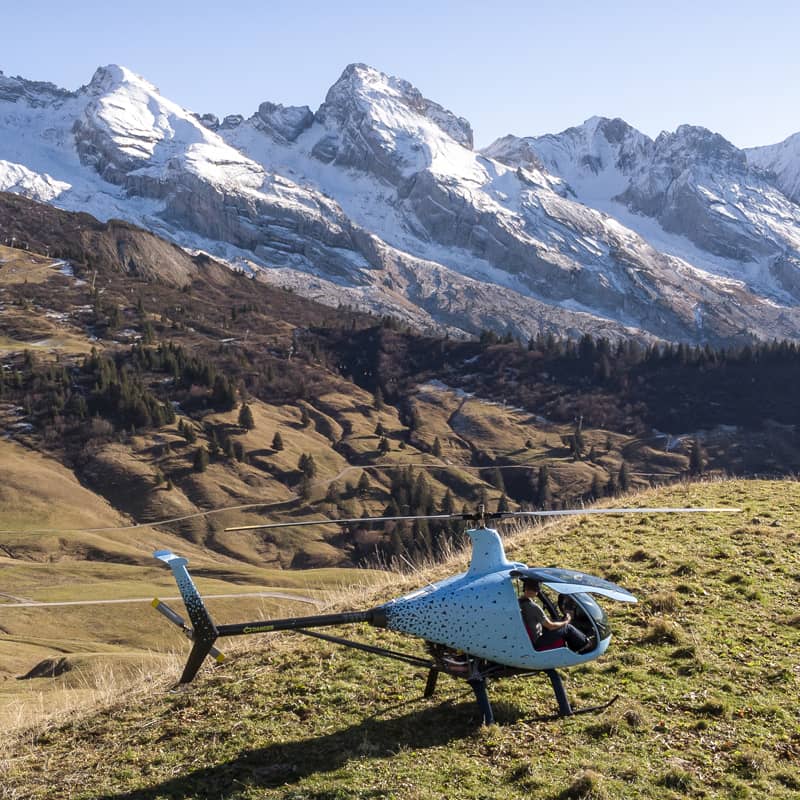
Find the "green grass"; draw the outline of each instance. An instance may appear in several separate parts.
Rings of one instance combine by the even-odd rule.
[[[498,725],[480,728],[471,694],[465,684],[443,678],[432,700],[423,701],[424,672],[289,634],[246,640],[248,651],[221,668],[204,671],[188,692],[168,693],[166,676],[93,716],[76,716],[70,724],[29,733],[5,751],[3,792],[7,798],[238,798],[466,798],[795,798],[800,784],[800,739],[796,698],[800,687],[796,598],[800,583],[800,483],[733,481],[642,493],[631,501],[643,505],[740,505],[740,515],[591,517],[538,527],[507,542],[510,557],[532,564],[569,566],[618,579],[641,598],[635,607],[606,602],[616,636],[604,658],[566,672],[566,684],[574,706],[587,706],[619,694],[621,698],[604,713],[539,723],[533,717],[554,712],[554,699],[544,677],[496,682],[490,690]],[[368,641],[418,652],[418,643],[377,629],[352,632]],[[391,592],[400,592],[463,567],[461,562],[397,581]],[[388,597],[386,588],[344,601],[343,606],[363,607]]]

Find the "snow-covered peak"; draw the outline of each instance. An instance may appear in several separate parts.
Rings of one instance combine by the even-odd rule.
[[[747,149],[745,153],[749,164],[773,174],[778,186],[784,194],[796,202],[800,202],[800,133],[796,133],[779,143],[772,145]]]
[[[693,166],[708,169],[746,169],[746,158],[743,152],[719,134],[700,126],[682,125],[673,133],[663,132],[655,140],[656,157],[686,167]]]
[[[535,139],[528,137],[518,137],[510,134],[498,139],[482,150],[483,155],[513,167],[532,167],[538,169],[545,168],[535,148]]]
[[[597,175],[604,172],[615,171],[628,174],[635,164],[648,156],[652,150],[652,140],[619,118],[612,119],[596,116],[588,119],[581,125],[570,128],[559,134],[542,136],[533,140],[533,146],[548,169],[558,174],[567,169],[567,164],[572,164],[580,173]],[[572,178],[579,177],[573,173]],[[564,174],[568,181],[570,176]]]
[[[390,76],[363,64],[350,64],[331,88],[316,115],[314,156],[325,162],[375,171],[390,182],[397,183],[425,170],[444,175],[453,173],[468,180],[483,180],[486,173],[479,167],[472,149],[472,133],[469,123],[425,97],[407,81]]]
[[[349,118],[353,105],[363,110],[378,106],[391,117],[402,118],[410,113],[424,117],[434,123],[448,136],[463,146],[471,149],[473,145],[473,134],[469,121],[455,115],[438,104],[426,98],[410,83],[403,79],[387,75],[365,64],[355,63],[347,66],[338,81],[331,87],[317,115],[321,119],[333,117],[344,123]]]
[[[89,100],[73,128],[77,149],[83,163],[91,165],[108,180],[127,185],[133,172],[142,168],[151,184],[148,192],[157,190],[152,182],[161,180],[164,171],[185,170],[219,185],[229,183],[234,171],[238,180],[244,179],[246,185],[255,186],[263,180],[263,171],[233,148],[227,145],[219,135],[205,126],[193,113],[162,96],[153,84],[125,67],[110,65],[98,69],[81,94]]]
[[[582,202],[590,205],[615,196],[626,189],[630,176],[638,165],[650,158],[653,150],[653,141],[622,120],[595,116],[585,121],[582,125],[569,128],[558,134],[519,138],[508,136],[498,140],[483,151],[487,155],[514,166],[537,166],[565,181],[572,193]]]
[[[143,92],[155,95],[160,95],[158,88],[141,76],[126,67],[114,64],[98,67],[88,85],[83,89],[89,94],[100,95],[112,93],[124,87],[137,87]]]
[[[84,91],[92,98],[86,108],[83,121],[105,133],[118,154],[127,159],[142,161],[151,161],[162,143],[173,143],[171,150],[210,140],[215,136],[202,126],[193,115],[176,104],[162,97],[155,86],[125,67],[110,65],[98,69]]]

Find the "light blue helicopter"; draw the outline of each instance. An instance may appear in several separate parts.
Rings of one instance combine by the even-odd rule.
[[[215,626],[188,572],[186,559],[164,550],[153,554],[172,569],[193,627],[187,626],[176,612],[157,600],[153,605],[193,639],[193,647],[179,683],[191,682],[206,657],[223,658],[213,646],[219,637],[292,631],[429,669],[424,697],[433,696],[440,672],[467,681],[474,691],[484,724],[492,724],[494,717],[487,690],[487,680],[546,672],[558,703],[558,717],[606,708],[612,702],[575,711],[571,706],[558,670],[594,660],[606,652],[612,637],[607,615],[594,596],[635,604],[635,596],[616,584],[588,574],[566,569],[533,567],[507,560],[499,533],[486,525],[487,521],[512,517],[599,514],[737,511],[733,509],[687,508],[641,508],[637,509],[592,509],[532,512],[506,512],[442,515],[419,517],[377,517],[372,521],[394,521],[422,519],[457,519],[478,524],[467,532],[473,545],[468,571],[426,586],[369,610],[222,625]],[[531,581],[548,589],[571,608],[573,625],[581,631],[585,645],[578,651],[570,648],[565,640],[550,640],[546,646],[539,645],[534,631],[525,626],[516,584]],[[313,628],[342,625],[362,622],[421,638],[425,642],[429,659],[321,633]],[[358,525],[368,520],[362,518],[253,525],[226,529],[232,531],[329,523]],[[552,620],[560,613],[546,591],[538,595]]]

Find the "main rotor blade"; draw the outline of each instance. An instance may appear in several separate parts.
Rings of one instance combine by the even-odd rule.
[[[591,515],[670,513],[738,513],[742,510],[737,508],[687,507],[654,507],[630,508],[600,508],[505,512],[465,513],[401,516],[365,517],[337,519],[327,519],[287,522],[277,522],[225,528],[225,532],[333,524],[339,525],[378,522],[429,520],[452,520],[472,522],[481,522],[485,520],[501,520],[519,517],[547,517]]]
[[[739,513],[743,509],[726,507],[717,508],[709,507],[677,507],[673,508],[667,507],[644,507],[640,508],[630,507],[628,508],[599,508],[532,511],[487,513],[486,518],[505,518],[525,516],[539,516],[543,517],[556,516],[571,516],[597,514],[602,515],[606,514],[661,513]]]
[[[456,514],[439,514],[437,515],[399,516],[377,517],[366,517],[339,519],[325,519],[305,521],[269,523],[225,528],[225,532],[230,532],[260,529],[293,527],[314,525],[335,524],[339,525],[372,522],[426,520],[439,519],[444,520],[463,519],[466,515]]]

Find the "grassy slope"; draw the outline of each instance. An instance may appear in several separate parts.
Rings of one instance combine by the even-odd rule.
[[[481,486],[495,503],[501,493],[487,485],[493,470],[477,470],[487,452],[521,468],[506,472],[507,483],[516,476],[511,494],[521,500],[532,497],[529,474],[545,461],[550,466],[553,494],[574,497],[589,491],[595,477],[603,487],[625,458],[635,482],[641,483],[654,475],[669,480],[687,469],[686,455],[654,452],[632,437],[600,430],[585,430],[587,452],[593,445],[597,453],[594,463],[573,460],[562,440],[573,426],[548,424],[524,412],[428,386],[411,403],[424,423],[413,435],[402,423],[397,407],[375,408],[374,397],[345,379],[309,362],[306,373],[326,377],[309,399],[286,405],[252,400],[256,429],[246,432],[237,425],[238,410],[191,420],[198,442],[190,445],[178,433],[177,424],[128,436],[105,437],[100,431],[89,446],[59,454],[64,463],[76,464],[83,486],[106,498],[109,505],[141,521],[196,515],[171,529],[187,539],[256,565],[316,567],[342,565],[352,554],[343,551],[338,531],[305,529],[276,536],[260,534],[222,535],[221,527],[261,521],[264,509],[231,511],[202,518],[199,512],[255,503],[269,504],[271,519],[319,514],[338,517],[380,513],[389,501],[392,470],[401,464],[449,464],[449,472],[433,471],[428,475],[434,499],[440,502],[449,486],[458,507],[477,502]],[[85,311],[93,303],[88,282],[68,277],[55,263],[34,254],[7,248],[0,250],[0,288],[5,304],[2,329],[9,334],[0,345],[4,366],[20,367],[22,349],[32,350],[40,368],[58,359],[63,367],[77,362],[74,354],[94,346],[112,353],[119,344],[125,352],[131,340],[129,326],[141,326],[134,298],[150,307],[149,318],[160,326],[152,309],[154,286],[109,268],[101,272],[102,298],[120,299],[124,317],[118,340],[89,340]],[[196,310],[228,300],[233,304],[254,292],[265,310],[258,315],[251,340],[261,353],[284,348],[291,338],[293,324],[276,317],[285,315],[303,328],[323,322],[329,312],[231,275],[226,270],[207,268],[190,295],[159,285],[166,308],[190,301]],[[58,431],[31,431],[19,398],[11,388],[0,405],[0,425],[31,450],[57,446]],[[221,437],[245,446],[249,464],[221,456],[201,475],[191,469],[197,447],[211,445],[202,423],[214,424]],[[207,320],[198,327],[165,328],[160,332],[192,351],[211,352],[221,360],[217,337],[236,330],[217,329]],[[83,556],[99,544],[73,534],[41,543],[41,549]],[[301,499],[298,462],[302,454],[313,455],[318,470],[309,497]],[[26,543],[6,536],[0,542],[24,558],[29,555]],[[387,433],[390,452],[381,456],[375,430],[379,421]],[[25,524],[3,516],[9,509],[0,501],[0,527],[13,530]],[[368,492],[354,492],[364,466],[371,484]],[[274,433],[280,432],[286,446],[278,453],[271,449]],[[338,507],[324,500],[331,483],[339,500]],[[429,453],[438,438],[443,451],[440,459]],[[29,273],[32,284],[21,283]]]
[[[551,712],[555,706],[547,681],[539,678],[494,683],[491,692],[499,725],[478,729],[474,706],[464,685],[443,678],[433,701],[420,700],[425,676],[418,671],[288,634],[246,643],[255,651],[200,679],[188,693],[166,694],[167,675],[148,694],[132,693],[106,712],[20,740],[6,753],[4,791],[7,798],[355,798],[526,797],[561,798],[796,797],[800,784],[798,625],[800,483],[733,481],[643,493],[632,500],[639,505],[740,505],[740,515],[596,517],[565,521],[516,535],[507,549],[513,558],[533,564],[559,564],[606,575],[636,592],[642,601],[634,608],[606,602],[617,635],[607,656],[568,673],[567,685],[575,706],[587,705],[620,694],[620,700],[605,713],[546,723],[533,722],[532,715]],[[392,594],[464,566],[453,564],[390,586]],[[415,643],[370,628],[367,639],[415,650]],[[360,607],[390,596],[387,589],[349,599],[347,605]]]
[[[366,570],[320,569],[295,572],[265,568],[213,554],[173,534],[148,527],[134,527],[105,500],[79,484],[73,473],[51,458],[27,450],[12,442],[0,440],[0,725],[6,731],[32,718],[47,717],[51,709],[72,708],[103,694],[103,687],[128,684],[130,675],[160,663],[162,669],[172,667],[152,653],[167,653],[183,644],[179,634],[149,607],[148,599],[157,596],[177,607],[181,606],[171,573],[153,559],[152,552],[165,546],[190,558],[199,586],[205,594],[273,592],[302,599],[258,597],[209,601],[220,622],[234,621],[240,613],[276,616],[307,613],[310,607],[302,597],[324,602],[328,593],[344,584],[375,580]],[[17,607],[22,602],[100,601],[137,598],[140,602],[83,606]],[[44,663],[68,670],[57,681],[45,678],[22,681],[15,679]]]

